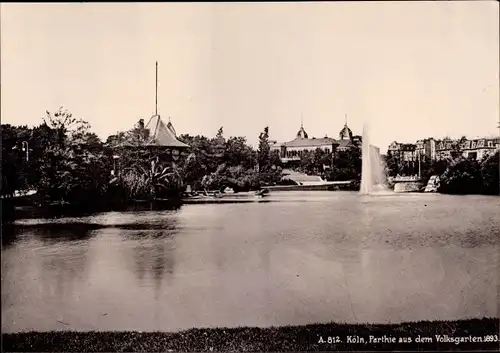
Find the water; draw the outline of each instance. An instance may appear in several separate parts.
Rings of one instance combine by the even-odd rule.
[[[194,327],[235,326],[266,326],[336,321],[382,323],[420,320],[498,317],[499,311],[500,197],[448,196],[436,194],[401,194],[394,196],[361,196],[356,192],[274,192],[266,203],[187,205],[176,211],[124,213],[107,213],[85,218],[60,219],[53,225],[50,220],[25,220],[14,239],[2,248],[2,331],[7,332],[27,330],[116,330],[169,331]]]
[[[371,145],[369,137],[370,137],[369,126],[366,122],[363,126],[362,147],[362,171],[361,178],[360,193],[366,195],[376,193],[386,193],[390,192],[387,186],[387,182],[382,161],[379,152]]]

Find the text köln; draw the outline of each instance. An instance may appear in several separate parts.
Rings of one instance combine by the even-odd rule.
[[[344,341],[338,336],[329,336],[325,337],[321,336],[318,341],[318,343],[333,344],[337,343],[358,344],[393,344],[416,343],[432,343],[433,339],[430,337],[419,336],[415,337],[397,337],[385,335],[381,336],[377,336],[369,335],[368,337],[364,337],[356,335],[347,335]]]

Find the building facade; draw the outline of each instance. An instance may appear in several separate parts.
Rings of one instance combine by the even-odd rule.
[[[304,153],[313,151],[320,149],[328,153],[334,153],[337,151],[343,151],[361,144],[361,136],[353,136],[352,132],[346,123],[340,132],[338,140],[327,136],[320,138],[312,137],[311,139],[302,124],[295,137],[292,141],[280,143],[271,140],[270,145],[271,152],[278,153],[280,158],[283,163],[291,163],[300,161]]]
[[[489,138],[469,139],[463,138],[458,140],[454,140],[450,138],[445,138],[441,140],[437,140],[433,138],[419,140],[414,144],[405,144],[394,141],[389,145],[388,150],[391,154],[398,157],[404,161],[416,161],[419,157],[427,158],[431,160],[439,160],[451,158],[454,153],[458,153],[465,157],[480,160],[500,149],[500,138]]]
[[[480,138],[482,139],[477,139],[462,141],[460,148],[464,157],[480,160],[484,158],[489,155],[493,154],[496,150],[500,150],[500,138]]]
[[[388,152],[394,156],[405,162],[416,161],[418,156],[417,148],[417,144],[409,144],[399,143],[395,141],[389,145]]]

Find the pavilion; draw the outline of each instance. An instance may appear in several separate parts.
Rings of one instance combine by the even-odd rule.
[[[144,121],[141,119],[135,129],[136,131],[132,138],[128,138],[121,143],[115,146],[115,149],[121,150],[126,149],[138,151],[139,150],[149,150],[158,161],[173,163],[177,161],[184,155],[186,155],[190,146],[179,140],[170,118],[167,124],[163,121],[158,113],[158,62],[156,62],[156,72],[155,113],[144,126]],[[116,160],[120,158],[119,153],[113,157]]]
[[[145,142],[145,146],[150,149],[159,153],[163,154],[167,153],[170,157],[170,161],[176,161],[178,158],[186,153],[190,146],[184,143],[177,138],[177,135],[172,123],[171,124],[170,117],[167,124],[161,119],[160,115],[155,114],[151,118],[144,128],[147,132],[146,136],[148,136]]]

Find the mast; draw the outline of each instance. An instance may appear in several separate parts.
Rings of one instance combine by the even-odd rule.
[[[156,73],[155,90],[155,116],[158,115],[157,107],[158,97],[158,63],[156,60]]]

